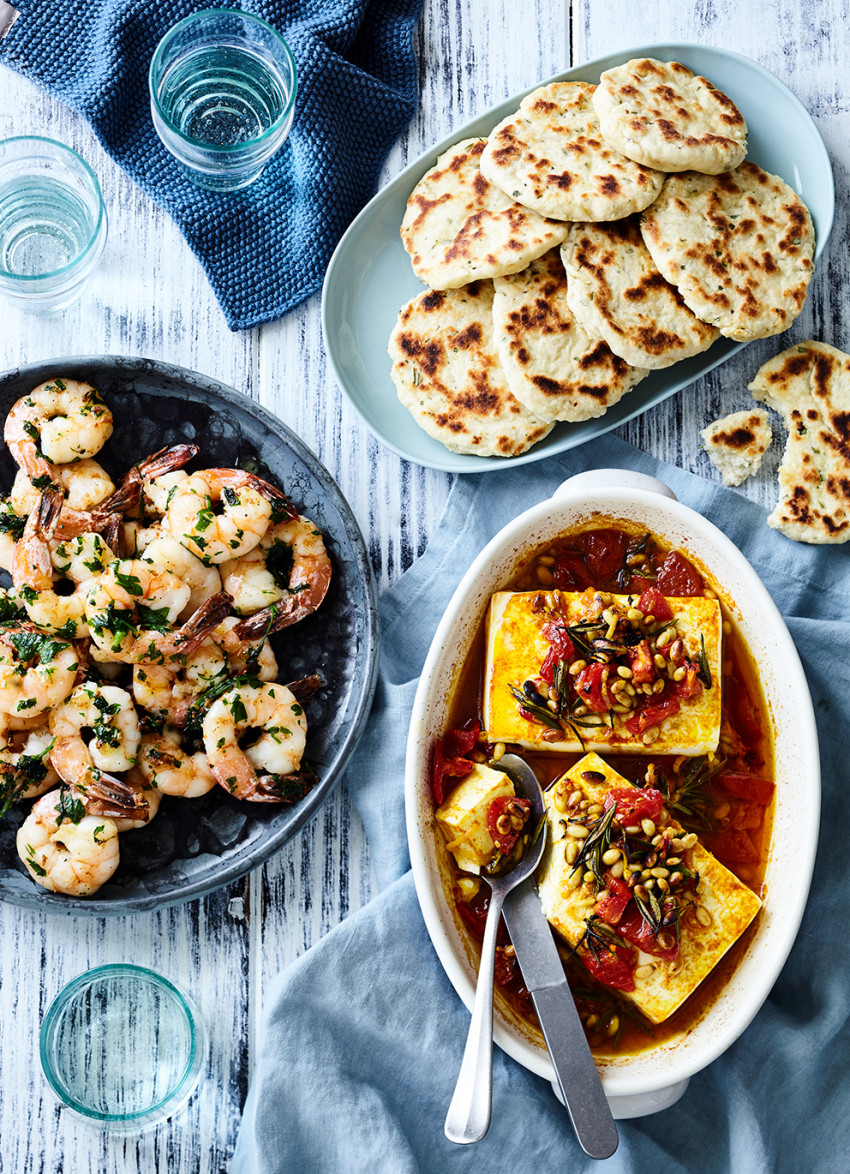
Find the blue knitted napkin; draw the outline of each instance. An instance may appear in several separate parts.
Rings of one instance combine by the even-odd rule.
[[[346,775],[368,836],[382,893],[281,974],[267,993],[263,1035],[231,1174],[433,1174],[535,1171],[690,1174],[845,1174],[850,1155],[850,919],[846,895],[850,888],[850,762],[844,742],[850,711],[850,587],[847,549],[798,545],[766,527],[764,510],[729,490],[658,462],[612,436],[535,465],[457,479],[441,525],[424,555],[381,600],[382,642],[381,678],[370,722]],[[496,1049],[494,1060],[493,1123],[484,1141],[461,1148],[443,1138],[443,1123],[459,1068],[470,1017],[445,976],[425,930],[410,874],[403,814],[404,751],[411,704],[430,640],[451,594],[475,555],[508,520],[549,495],[572,473],[603,467],[629,468],[661,478],[687,504],[718,525],[749,558],[785,617],[803,660],[819,725],[824,789],[819,854],[805,921],[786,966],[758,1017],[723,1056],[694,1077],[679,1103],[657,1115],[619,1123],[620,1150],[605,1163],[583,1157],[565,1114],[548,1085]]]
[[[193,0],[13,0],[21,15],[0,45],[0,61],[33,79],[87,118],[105,149],[154,201],[174,219],[205,270],[230,328],[235,331],[279,318],[319,288],[334,247],[348,224],[374,191],[386,152],[415,112],[419,85],[412,35],[424,0],[248,0],[241,4]],[[215,6],[246,9],[264,18],[284,35],[296,59],[299,77],[294,122],[290,137],[256,183],[239,193],[207,193],[189,183],[157,137],[151,121],[147,74],[156,45],[169,28],[189,13]]]

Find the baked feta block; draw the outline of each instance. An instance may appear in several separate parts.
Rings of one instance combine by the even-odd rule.
[[[462,871],[477,874],[494,859],[497,850],[488,828],[488,812],[493,801],[502,797],[515,797],[514,785],[505,773],[482,764],[475,764],[471,773],[463,778],[445,801],[436,811],[436,819],[447,841],[447,848],[454,856],[458,866]]]
[[[700,597],[664,597],[654,589],[640,596],[600,593],[589,588],[586,592],[499,592],[493,595],[488,613],[483,707],[484,725],[490,740],[520,744],[524,749],[571,752],[587,750],[645,753],[695,756],[717,750],[721,725],[721,666],[722,618],[718,600]],[[551,687],[561,684],[559,707],[553,711]]]
[[[621,966],[630,968],[632,991],[626,982],[618,988],[653,1024],[663,1022],[689,997],[753,920],[762,904],[756,895],[704,849],[693,833],[688,835],[662,808],[651,829],[641,814],[654,799],[659,807],[659,792],[634,787],[596,754],[587,754],[545,793],[549,836],[546,850],[537,874],[538,891],[546,918],[559,934],[573,947],[585,936],[591,915],[595,914],[597,928],[616,942],[619,930],[631,925],[630,936],[622,937]],[[666,873],[664,890],[654,880],[652,892],[670,919],[670,926],[652,938],[633,898],[620,909],[615,901],[628,882],[628,868],[616,883],[605,865],[603,886],[583,883],[589,860],[569,862],[581,840],[570,834],[570,828],[592,827],[594,821],[568,800],[578,792],[592,804],[618,808],[605,851],[610,852],[626,836],[635,873],[640,866],[641,840],[645,845],[653,835],[662,837],[656,852],[658,873]],[[619,826],[620,810],[636,812],[632,837]],[[632,889],[631,894],[640,893],[651,915],[653,906],[646,890]],[[681,912],[672,913],[674,896]],[[644,949],[633,940],[642,936]],[[696,888],[690,874],[697,874]]]

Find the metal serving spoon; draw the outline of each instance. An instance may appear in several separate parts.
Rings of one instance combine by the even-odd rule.
[[[471,1021],[457,1084],[446,1118],[444,1132],[448,1139],[459,1144],[467,1144],[481,1139],[489,1128],[492,1109],[492,1071],[494,970],[498,928],[503,902],[508,893],[532,875],[542,856],[546,838],[546,826],[544,821],[541,834],[529,844],[522,859],[502,875],[481,876],[490,885],[491,895],[483,938],[476,990]],[[513,780],[517,796],[531,801],[531,808],[526,826],[534,831],[546,815],[542,793],[535,775],[518,756],[504,754],[498,765]],[[518,764],[525,769],[508,770]]]
[[[487,879],[493,893],[488,911],[472,1020],[456,1089],[446,1118],[445,1133],[450,1140],[462,1144],[479,1140],[489,1129],[492,1105],[492,1044],[493,970],[499,914],[506,897],[505,914],[513,944],[536,1009],[563,1098],[581,1146],[590,1157],[600,1159],[612,1156],[618,1145],[618,1135],[560,959],[531,878],[545,848],[546,828],[541,835],[529,846],[523,859],[507,874]],[[505,754],[498,765],[511,778],[518,795],[532,802],[528,825],[536,829],[545,811],[540,784],[528,764],[518,756]]]

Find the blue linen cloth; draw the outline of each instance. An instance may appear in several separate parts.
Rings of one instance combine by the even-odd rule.
[[[850,879],[850,760],[845,745],[850,699],[850,580],[846,548],[798,545],[766,527],[764,510],[733,492],[654,460],[616,438],[608,437],[539,464],[457,480],[444,517],[426,553],[382,599],[382,673],[371,720],[346,776],[372,848],[381,894],[281,974],[268,992],[261,1054],[251,1083],[232,1174],[329,1173],[442,1174],[453,1171],[611,1171],[620,1174],[722,1174],[837,1173],[846,1171],[850,1146],[850,1027],[850,920],[845,897]],[[803,660],[817,715],[823,768],[823,814],[817,865],[807,912],[792,954],[764,1007],[746,1032],[721,1058],[693,1078],[682,1100],[663,1113],[619,1123],[620,1150],[604,1164],[584,1158],[551,1087],[495,1049],[493,1122],[487,1137],[475,1146],[457,1147],[443,1138],[443,1123],[459,1068],[469,1017],[446,978],[425,930],[409,869],[403,810],[403,763],[408,720],[416,684],[434,629],[457,583],[475,555],[510,518],[546,497],[574,472],[605,467],[629,468],[662,478],[684,502],[718,525],[749,558],[785,617]]]
[[[87,118],[105,149],[146,193],[174,219],[205,271],[231,330],[237,330],[276,320],[320,288],[332,251],[350,221],[372,195],[387,151],[416,111],[419,77],[412,36],[424,0],[249,0],[241,4],[193,0],[13,0],[21,15],[0,45],[0,62],[33,79]],[[189,13],[212,7],[240,8],[262,17],[283,34],[296,58],[299,84],[291,135],[257,182],[239,193],[219,194],[202,191],[189,182],[156,136],[151,119],[147,75],[154,49],[167,30]]]

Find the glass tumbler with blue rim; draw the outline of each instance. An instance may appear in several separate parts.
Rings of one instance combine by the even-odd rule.
[[[291,128],[297,87],[296,63],[286,41],[270,24],[252,14],[228,9],[209,9],[188,16],[175,25],[159,43],[151,63],[149,77],[152,119],[160,139],[193,184],[214,191],[236,191],[249,185],[260,176],[270,158],[280,149]]]
[[[171,1117],[189,1100],[207,1063],[207,1033],[191,999],[165,978],[144,967],[121,963],[101,966],[77,976],[60,991],[45,1014],[40,1035],[40,1059],[46,1079],[59,1101],[80,1119],[93,1127],[119,1133],[139,1133]]]
[[[48,314],[63,309],[76,299],[101,258],[107,239],[107,217],[100,186],[90,166],[73,149],[45,137],[23,136],[0,141],[0,293],[24,310]]]

